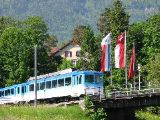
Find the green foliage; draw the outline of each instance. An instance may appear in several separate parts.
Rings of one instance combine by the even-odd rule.
[[[63,70],[69,68],[73,68],[74,66],[71,61],[64,58],[62,61],[62,63],[58,66],[58,70]]]
[[[34,62],[34,45],[37,44],[38,46],[38,74],[43,74],[51,72],[57,69],[55,66],[57,64],[56,59],[55,59],[49,55],[48,51],[48,47],[50,47],[45,44],[49,44],[48,39],[51,38],[47,32],[47,27],[41,17],[28,17],[28,19],[21,21],[17,21],[10,18],[5,17],[1,17],[0,20],[0,26],[4,26],[4,28],[0,27],[1,34],[0,37],[0,59],[1,67],[0,74],[1,72],[0,81],[1,86],[10,85],[23,82],[30,76],[33,76]],[[52,39],[54,44],[55,43],[56,43],[55,39]]]
[[[144,46],[143,44],[145,43],[143,42],[145,34],[144,31],[145,22],[141,22],[139,23],[135,23],[129,26],[129,28],[128,33],[129,33],[127,37],[127,52],[128,50],[130,54],[132,52],[130,51],[133,46],[132,44],[134,41],[135,47],[136,61],[137,63],[141,63],[141,65],[144,61],[145,62],[146,55],[144,51],[142,51],[142,49]]]
[[[152,87],[155,86],[153,87],[158,87],[160,84],[160,73],[159,75],[160,67],[160,53],[159,53],[154,56],[156,57],[151,58],[148,64],[146,64],[146,66],[142,69],[145,71],[147,71],[148,75],[147,76],[147,80],[151,82]]]
[[[145,111],[150,112],[154,114],[160,115],[160,107],[158,106],[154,107],[147,107],[145,110]]]
[[[127,45],[128,45],[127,49],[131,49],[131,43],[132,41],[135,42],[136,51],[136,61],[142,65],[142,79],[150,81],[156,85],[158,85],[158,81],[159,77],[157,72],[160,70],[157,68],[159,63],[158,62],[157,57],[159,56],[160,50],[159,48],[160,44],[159,40],[160,36],[160,30],[158,26],[160,25],[159,23],[160,21],[160,17],[159,15],[155,15],[155,16],[150,17],[147,21],[139,23],[132,24],[129,28],[129,32],[128,36],[129,44],[127,40]],[[137,66],[136,67],[137,69]]]
[[[78,63],[77,67],[81,69],[100,70],[98,69],[100,69],[99,65],[100,61],[100,59],[98,55],[99,53],[100,55],[100,41],[99,37],[95,37],[93,31],[90,26],[80,26],[75,29],[73,40],[78,43],[81,47],[81,56],[79,60],[78,59]]]
[[[28,40],[24,33],[23,34],[22,29],[14,27],[10,27],[5,30],[4,31],[1,36],[0,42],[1,60],[3,60],[3,62],[4,66],[1,68],[5,70],[3,71],[7,71],[9,72],[8,75],[7,85],[12,85],[10,84],[21,82],[26,78],[28,77],[28,72],[29,70],[27,65],[28,63],[29,52],[30,46],[27,44],[26,44]]]
[[[115,39],[115,36],[121,32],[124,32],[124,30],[128,30],[129,19],[129,15],[125,12],[125,8],[123,6],[121,1],[119,0],[114,0],[113,5],[111,8],[106,8],[104,13],[102,13],[98,22],[98,27],[101,32],[101,33],[105,34],[111,32]]]
[[[90,120],[80,108],[80,107],[76,105],[75,106],[71,106],[64,108],[66,107],[55,107],[51,105],[40,105],[36,108],[33,107],[35,106],[1,106],[0,109],[0,119],[3,120]]]
[[[137,113],[136,111],[136,116],[137,120],[160,120],[160,116],[150,113],[151,112],[138,111]]]
[[[160,46],[159,48],[160,44],[159,40],[160,36],[160,27],[159,29],[160,23],[160,15],[156,15],[151,17],[146,21],[146,23],[144,29],[145,36],[143,42],[143,46],[144,46],[142,50],[144,53],[145,51],[146,58],[145,62],[143,61],[145,63],[147,63],[150,58],[152,58],[153,55],[154,57],[156,53],[160,53]]]
[[[12,18],[10,17],[6,17],[2,16],[4,17],[0,17],[0,36],[6,28],[16,25],[17,22]]]
[[[95,112],[94,108],[95,109],[92,100],[91,102],[91,98],[89,96],[85,96],[85,108],[86,114],[88,114],[91,120],[106,120],[107,115],[106,114],[103,108],[98,108]]]

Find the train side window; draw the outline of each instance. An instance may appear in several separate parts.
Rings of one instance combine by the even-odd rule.
[[[21,92],[24,93],[24,86],[21,87]]]
[[[40,90],[39,87],[39,83],[37,83],[37,91]]]
[[[49,89],[51,88],[51,81],[46,81],[46,88]]]
[[[58,87],[60,87],[64,86],[64,79],[59,79],[58,82]]]
[[[27,91],[27,85],[25,85],[24,88],[24,93],[28,92]]]
[[[11,91],[11,95],[15,94],[14,93],[14,88],[12,88]]]
[[[94,82],[94,75],[85,75],[85,82],[90,83]]]
[[[0,97],[3,97],[4,95],[4,91],[0,91]]]
[[[10,89],[6,90],[8,91],[8,95],[10,95]]]
[[[102,77],[98,75],[96,75],[95,78],[96,83],[100,83],[102,81]]]
[[[4,91],[2,91],[2,96],[4,96]]]
[[[5,96],[9,95],[8,94],[8,91],[6,89],[5,91]]]
[[[17,87],[17,94],[21,93],[20,92],[20,87]]]
[[[34,91],[34,84],[30,84],[32,85],[29,85],[29,91]]]
[[[52,88],[58,87],[57,86],[57,80],[52,80]]]
[[[73,78],[73,85],[76,85],[76,76],[71,77]]]
[[[78,84],[82,84],[82,75],[80,75],[78,80]]]
[[[40,85],[40,90],[44,90],[45,88],[45,82],[41,82]]]
[[[67,77],[66,79],[65,77],[65,86],[67,86],[71,85],[71,77]]]
[[[6,90],[5,91],[5,96],[9,96],[10,94],[10,89]]]

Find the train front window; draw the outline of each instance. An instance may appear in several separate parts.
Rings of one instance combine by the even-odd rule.
[[[96,75],[95,78],[96,83],[100,83],[102,80],[102,76]]]
[[[94,82],[94,75],[85,75],[85,82],[91,83]]]

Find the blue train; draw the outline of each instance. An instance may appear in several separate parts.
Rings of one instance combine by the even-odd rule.
[[[73,98],[80,97],[86,94],[91,95],[98,95],[103,94],[103,85],[102,74],[101,72],[91,71],[74,71],[71,69],[67,69],[65,70],[53,73],[37,76],[37,100],[53,100],[63,98]],[[35,98],[35,83],[34,76],[27,81],[27,82],[20,84],[16,84],[8,87],[2,88],[0,90],[0,104],[12,103],[14,104],[22,102],[26,102],[27,103],[33,101]]]

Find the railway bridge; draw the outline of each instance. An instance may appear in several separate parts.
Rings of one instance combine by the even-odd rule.
[[[150,106],[159,106],[160,104],[160,88],[153,88],[149,89],[139,90],[121,91],[116,91],[107,93],[107,95],[105,99],[101,99],[101,95],[99,100],[93,100],[93,102],[95,106],[95,108],[99,108],[100,107],[104,108],[106,112],[109,119],[110,120],[135,120],[135,110]]]

